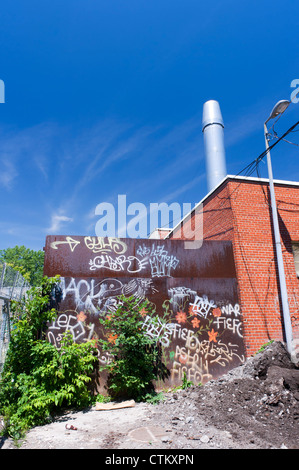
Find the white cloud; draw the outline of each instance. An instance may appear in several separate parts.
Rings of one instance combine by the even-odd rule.
[[[59,232],[64,222],[71,222],[74,220],[71,218],[63,215],[53,214],[51,220],[51,226],[46,230],[51,233],[55,233]]]

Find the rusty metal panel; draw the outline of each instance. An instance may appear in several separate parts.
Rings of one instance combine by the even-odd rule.
[[[61,284],[63,295],[57,318],[48,328],[48,339],[59,348],[62,334],[67,330],[71,331],[74,340],[80,342],[100,337],[104,334],[99,323],[99,317],[104,316],[117,305],[119,295],[134,296],[141,301],[146,297],[152,302],[159,317],[159,325],[155,324],[144,311],[143,333],[156,339],[162,346],[163,358],[170,372],[169,378],[162,384],[158,383],[156,388],[181,385],[184,375],[195,384],[204,383],[221,375],[245,361],[242,331],[242,317],[238,297],[236,275],[231,241],[204,241],[199,249],[187,249],[184,240],[125,239],[73,236],[48,236],[46,240],[44,274],[48,276],[61,275]],[[103,363],[109,360],[109,353],[99,350],[99,362]],[[103,388],[103,377],[99,379]]]

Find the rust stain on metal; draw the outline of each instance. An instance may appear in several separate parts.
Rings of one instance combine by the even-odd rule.
[[[71,331],[75,341],[80,342],[99,337],[103,334],[100,327],[99,318],[116,307],[119,295],[134,296],[141,301],[147,297],[154,305],[159,318],[159,324],[153,322],[149,316],[145,314],[143,326],[144,333],[156,339],[162,346],[163,358],[170,372],[170,376],[165,383],[156,386],[172,386],[181,385],[184,375],[195,384],[204,383],[225,373],[245,360],[242,332],[242,314],[238,299],[236,275],[231,241],[204,241],[201,247],[196,249],[186,249],[184,240],[126,239],[74,236],[48,236],[46,240],[44,274],[50,277],[60,273],[63,298],[60,304],[57,318],[48,328],[48,339],[59,348],[62,334],[67,330]],[[104,363],[109,360],[109,353],[99,350],[99,362]]]

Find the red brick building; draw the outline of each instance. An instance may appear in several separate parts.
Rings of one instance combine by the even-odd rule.
[[[237,275],[240,303],[243,316],[243,327],[244,341],[247,357],[253,354],[264,344],[271,340],[285,341],[282,310],[280,301],[279,286],[270,201],[269,184],[267,179],[228,176],[201,201],[185,219],[191,218],[191,230],[195,212],[202,211],[203,215],[203,240],[232,240]],[[299,183],[275,180],[275,192],[277,204],[288,296],[291,318],[294,349],[299,353],[299,271],[298,267],[299,255]],[[191,234],[187,232],[184,237],[181,232],[182,221],[164,238],[180,238],[191,239]]]

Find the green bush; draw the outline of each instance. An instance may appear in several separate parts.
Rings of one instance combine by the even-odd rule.
[[[66,332],[61,342],[61,350],[57,349],[45,339],[44,331],[46,323],[54,319],[56,315],[56,310],[50,308],[50,296],[59,278],[48,278],[44,277],[41,287],[30,289],[27,299],[21,309],[19,304],[14,304],[15,318],[11,334],[11,339],[0,381],[0,412],[3,416],[5,425],[3,433],[19,440],[30,427],[45,424],[56,413],[62,408],[69,407],[81,408],[90,405],[93,399],[87,387],[91,373],[97,360],[96,355],[97,351],[93,342],[78,344],[73,343],[71,332]]]
[[[100,320],[105,329],[104,332],[105,338],[100,340],[104,350],[109,351],[111,360],[100,369],[108,372],[107,387],[111,396],[115,398],[120,397],[134,398],[136,400],[142,400],[148,393],[152,393],[154,389],[153,381],[166,376],[168,372],[161,360],[161,348],[157,341],[148,336],[142,328],[144,312],[151,317],[152,322],[157,321],[157,317],[154,317],[151,305],[149,301],[145,300],[141,303],[133,296],[128,298],[120,295],[117,309],[106,316],[106,318]]]

